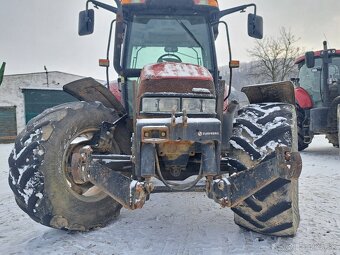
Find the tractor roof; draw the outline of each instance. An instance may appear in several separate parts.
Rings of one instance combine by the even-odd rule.
[[[209,12],[218,11],[219,9],[218,0],[121,0],[123,8],[123,10],[127,11],[144,10],[166,10],[170,12],[174,10],[174,9],[179,10],[186,11],[190,10],[196,11]]]
[[[295,64],[298,64],[304,61],[305,61],[305,55],[299,57],[295,60]],[[314,54],[315,57],[319,57],[321,56],[321,52],[323,51],[319,50],[321,51],[315,51]],[[338,56],[340,56],[340,50],[335,50],[334,54]]]

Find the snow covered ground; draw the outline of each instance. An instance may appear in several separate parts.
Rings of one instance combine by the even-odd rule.
[[[16,204],[11,191],[7,183],[8,170],[7,159],[12,145],[0,145],[0,254],[129,254],[227,254],[340,254],[340,160],[339,151],[327,143],[323,136],[316,136],[311,146],[302,155],[304,167],[300,180],[300,205],[301,221],[297,236],[293,238],[274,238],[243,230],[233,223],[233,214],[229,208],[222,209],[202,193],[168,194],[153,194],[142,210],[130,211],[122,210],[120,218],[105,228],[86,233],[68,232],[47,228],[31,220]]]

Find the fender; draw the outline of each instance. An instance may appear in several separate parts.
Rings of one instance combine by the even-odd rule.
[[[118,114],[122,116],[126,114],[125,110],[119,99],[113,95],[114,91],[112,92],[100,83],[92,78],[86,78],[74,81],[63,86],[63,90],[69,94],[82,101],[91,102],[99,101],[106,107],[115,109]],[[112,86],[110,89],[113,90]]]
[[[249,100],[250,104],[256,103],[277,102],[287,103],[295,105],[295,101],[294,86],[291,81],[284,81],[282,82],[278,82],[263,84],[259,84],[247,86],[243,87],[241,91],[245,93]]]
[[[313,102],[310,96],[306,90],[301,87],[297,87],[296,89],[295,87],[295,97],[297,102],[300,107],[300,108],[305,109],[311,109],[313,106]]]

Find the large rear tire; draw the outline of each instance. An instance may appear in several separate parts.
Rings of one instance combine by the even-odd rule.
[[[229,156],[234,165],[236,171],[241,171],[256,165],[271,158],[277,145],[284,145],[290,147],[292,151],[297,151],[297,133],[295,108],[292,105],[280,103],[266,103],[264,104],[255,104],[249,105],[239,110],[239,114],[234,123],[233,135],[230,142],[231,146],[231,150]],[[235,223],[247,229],[264,234],[279,236],[293,236],[296,232],[300,221],[298,205],[298,180],[291,181],[279,178],[264,187],[236,207],[231,209],[234,211],[234,217]]]
[[[104,107],[101,103],[73,102],[50,108],[30,121],[25,129],[16,139],[14,148],[9,158],[9,184],[15,195],[15,199],[20,208],[24,211],[34,220],[44,225],[59,229],[78,230],[85,231],[105,225],[118,216],[121,208],[120,204],[94,186],[90,182],[79,186],[74,182],[70,170],[70,165],[72,153],[87,143],[92,137],[94,132],[97,131],[103,121],[113,122],[119,118],[115,111]],[[122,130],[115,134],[119,145],[128,134]]]
[[[308,147],[310,143],[307,143],[305,141],[304,135],[305,136],[303,124],[305,120],[305,114],[304,110],[297,106],[297,112],[296,110],[297,115],[297,119],[298,137],[298,151],[302,151]],[[311,137],[310,140],[310,142],[312,141],[313,137]]]

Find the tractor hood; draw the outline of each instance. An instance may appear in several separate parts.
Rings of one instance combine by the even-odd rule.
[[[155,64],[147,65],[142,69],[140,79],[138,97],[142,97],[146,93],[169,93],[190,94],[194,95],[196,94],[215,95],[215,92],[213,78],[209,71],[205,68],[201,66],[191,64],[168,62]]]

